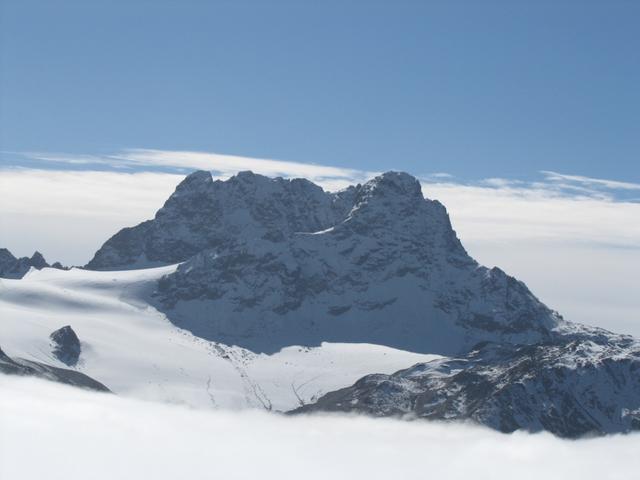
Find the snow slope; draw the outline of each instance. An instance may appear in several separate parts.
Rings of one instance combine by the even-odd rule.
[[[0,279],[0,345],[9,356],[25,358],[60,367],[67,367],[53,356],[49,335],[63,325],[71,325],[81,341],[82,352],[76,369],[103,383],[114,392],[125,396],[205,407],[245,408],[252,407],[284,411],[297,407],[337,388],[348,386],[363,375],[374,372],[390,373],[420,361],[427,361],[437,356],[416,354],[377,345],[325,343],[315,348],[290,346],[270,355],[254,353],[245,349],[204,340],[174,325],[162,314],[148,304],[146,300],[162,276],[175,270],[176,265],[151,269],[101,272],[76,269],[65,271],[48,268],[38,271],[33,269],[21,280]]]

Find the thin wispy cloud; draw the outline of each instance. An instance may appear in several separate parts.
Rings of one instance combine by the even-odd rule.
[[[271,177],[303,177],[332,189],[343,188],[351,184],[365,181],[379,173],[325,165],[320,165],[288,161],[255,158],[196,151],[170,151],[151,149],[127,149],[118,153],[107,155],[83,155],[35,152],[27,152],[22,155],[30,159],[53,163],[76,165],[105,165],[115,168],[129,167],[139,169],[160,167],[178,172],[197,169],[209,170],[221,178],[226,178],[235,174],[239,171],[248,170]]]
[[[561,192],[546,185],[500,186],[486,186],[449,183],[422,183],[425,196],[442,201],[449,211],[456,229],[463,239],[494,241],[525,241],[541,240],[563,244],[584,244],[625,248],[640,248],[640,222],[632,220],[640,217],[640,203],[617,201],[595,195],[571,195],[565,191]]]
[[[303,177],[322,185],[329,190],[335,190],[357,183],[361,183],[381,172],[289,161],[256,158],[205,152],[133,148],[110,154],[97,155],[38,152],[7,152],[29,160],[48,164],[90,167],[109,167],[113,169],[130,169],[134,171],[159,170],[169,173],[183,173],[197,168],[212,171],[218,178],[227,178],[242,170],[248,170],[268,176]],[[547,195],[575,197],[579,196],[613,200],[637,201],[627,195],[620,196],[619,193],[640,191],[640,184],[606,179],[602,179],[543,170],[541,179],[530,181],[516,179],[496,177],[466,181],[458,179],[446,172],[435,172],[418,175],[426,183],[451,183],[457,185],[510,189],[512,193],[527,195],[531,192],[541,192]]]
[[[436,173],[431,173],[420,175],[418,175],[419,177],[432,180],[439,180],[452,179],[455,177],[454,176],[448,173],[444,172],[434,172]]]
[[[541,171],[546,176],[548,180],[558,182],[574,182],[578,184],[597,186],[604,187],[610,189],[640,190],[640,184],[636,183],[626,182],[595,178],[577,175],[571,175],[563,174],[551,171]]]

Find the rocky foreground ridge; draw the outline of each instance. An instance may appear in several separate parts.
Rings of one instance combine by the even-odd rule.
[[[101,392],[111,392],[105,385],[82,373],[74,370],[60,368],[39,362],[18,358],[12,358],[5,354],[0,347],[0,373],[40,378],[55,382]]]
[[[468,354],[418,364],[390,375],[373,374],[363,377],[352,386],[326,394],[315,402],[290,413],[332,412],[361,413],[376,416],[389,416],[446,421],[473,421],[503,432],[511,432],[522,429],[534,432],[548,431],[562,437],[575,438],[588,435],[627,432],[640,429],[640,346],[633,338],[586,327],[580,331],[573,329],[557,333],[552,340],[530,345],[509,345],[486,342],[479,344]]]

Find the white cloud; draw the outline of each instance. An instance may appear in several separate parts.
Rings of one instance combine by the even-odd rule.
[[[634,478],[640,466],[640,434],[575,441],[562,440],[547,434],[503,434],[472,426],[339,416],[294,418],[260,412],[191,411],[181,406],[151,403],[82,391],[39,380],[0,376],[0,478],[65,480],[82,478],[101,479],[152,478],[157,480],[183,478],[191,480],[218,478],[233,479],[263,478],[268,479],[420,479],[426,478],[492,480],[517,478],[521,480],[548,478],[588,480],[606,478],[611,480]]]
[[[118,220],[142,216],[151,217],[182,179],[183,175],[143,172],[135,173],[102,172],[90,171],[15,169],[17,170],[0,170],[0,193],[2,201],[2,215],[9,213],[49,216],[82,217],[106,217]]]
[[[339,167],[286,161],[245,157],[204,152],[184,151],[168,151],[152,149],[128,149],[116,154],[100,156],[94,155],[77,155],[31,152],[24,154],[29,158],[50,162],[76,164],[106,164],[116,167],[156,167],[175,168],[192,170],[199,169],[214,171],[219,177],[224,178],[231,176],[240,171],[249,170],[266,176],[301,177],[306,178],[316,183],[320,183],[333,190],[343,188],[354,183],[366,181],[377,173]]]
[[[420,175],[418,175],[419,177],[435,181],[436,180],[440,180],[440,181],[452,179],[454,178],[454,176],[448,173],[442,172],[434,172],[436,173],[431,173]]]
[[[596,245],[632,248],[640,248],[640,203],[617,201],[584,195],[572,196],[558,193],[555,189],[540,185],[531,185],[514,186],[508,183],[491,181],[489,186],[475,186],[450,183],[423,183],[423,192],[427,197],[441,200],[450,212],[456,228],[463,239],[493,241],[541,240],[565,244]]]
[[[183,177],[179,175],[143,172],[130,174],[110,172],[80,171],[61,171],[21,169],[17,170],[0,170],[0,246],[6,247],[19,256],[30,255],[36,250],[41,251],[49,261],[61,261],[66,264],[85,264],[102,243],[122,227],[133,225],[152,217]]]
[[[561,174],[553,171],[542,171],[548,180],[556,182],[565,182],[567,181],[587,185],[603,187],[610,189],[636,190],[640,190],[640,184],[603,179],[599,179],[585,176]]]

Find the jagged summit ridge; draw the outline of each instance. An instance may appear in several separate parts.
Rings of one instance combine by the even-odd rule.
[[[317,231],[331,226],[350,206],[347,193],[329,194],[309,181],[300,179],[288,180],[280,178],[273,179],[248,172],[242,172],[226,181],[213,181],[209,172],[197,171],[186,177],[153,219],[132,228],[123,229],[106,242],[87,265],[89,269],[112,270],[171,264],[186,260],[202,250],[223,246],[242,238],[265,237],[275,241],[296,231]]]
[[[196,171],[186,177],[152,220],[144,222],[135,227],[123,229],[106,242],[85,267],[98,270],[117,270],[171,264],[186,260],[202,250],[219,247],[239,239],[257,237],[278,241],[289,235],[301,232],[316,232],[331,228],[370,204],[379,206],[378,213],[395,209],[395,215],[402,214],[401,204],[410,205],[420,202],[430,202],[422,197],[419,182],[406,173],[388,172],[362,185],[353,186],[336,193],[325,192],[322,188],[305,179],[270,178],[247,171],[241,172],[225,181],[213,180],[208,171]]]
[[[398,198],[403,198],[417,200],[423,199],[421,185],[417,178],[404,172],[389,171],[367,182],[363,185],[361,194],[363,197],[370,196],[394,196]]]

